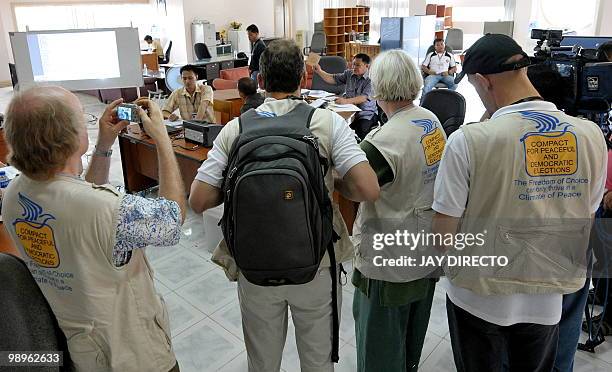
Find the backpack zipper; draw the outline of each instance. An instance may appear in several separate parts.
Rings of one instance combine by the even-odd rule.
[[[307,135],[302,138],[310,142],[317,151],[319,151],[319,149],[318,138],[313,135]]]

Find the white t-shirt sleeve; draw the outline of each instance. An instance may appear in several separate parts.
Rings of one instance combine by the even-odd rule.
[[[446,145],[439,167],[434,186],[434,201],[432,207],[436,212],[454,217],[461,217],[466,207],[469,189],[469,157],[467,145],[463,132],[459,130],[451,134]]]
[[[452,53],[449,53],[450,57],[449,64],[449,69],[453,67],[455,67],[456,64],[454,56]]]
[[[213,147],[208,153],[207,158],[198,170],[195,179],[199,181],[204,182],[214,187],[221,188],[224,177],[223,176],[223,172],[227,166],[229,153],[229,148],[226,148],[227,139],[226,138],[230,130],[230,123],[228,123],[220,132],[216,139],[213,142]]]
[[[362,162],[367,162],[367,158],[365,154],[358,145],[353,131],[342,117],[336,113],[333,113],[332,132],[332,147],[331,162],[339,176],[342,178],[352,167]]]
[[[422,65],[427,67],[428,66],[429,66],[433,53],[429,53],[425,58],[425,59],[422,64]]]

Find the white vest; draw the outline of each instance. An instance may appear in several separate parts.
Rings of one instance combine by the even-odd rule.
[[[372,233],[394,233],[398,230],[405,230],[410,233],[426,233],[431,231],[432,210],[434,182],[446,141],[446,135],[436,116],[425,108],[416,107],[396,113],[383,127],[371,132],[365,139],[377,148],[389,165],[394,175],[393,181],[382,186],[379,199],[373,202],[362,202],[354,229],[354,238],[356,249],[355,267],[368,278],[393,282],[406,282],[424,277],[436,267],[416,267],[408,268],[375,266],[374,259],[377,255],[386,258],[414,257],[419,263],[421,254],[426,252],[411,251],[405,246],[386,246],[380,250],[374,250],[372,242]],[[373,230],[367,232],[368,227]]]
[[[57,176],[49,181],[35,181],[23,175],[13,180],[5,193],[2,210],[5,226],[50,305],[67,339],[70,356],[76,370],[85,372],[110,371],[126,372],[149,371],[167,372],[177,363],[171,346],[168,315],[162,298],[156,293],[153,282],[153,272],[142,249],[133,250],[129,264],[116,268],[112,260],[112,253],[115,243],[118,210],[122,197],[112,186],[99,186],[65,176]]]
[[[606,146],[601,131],[594,123],[569,116],[560,111],[522,111],[501,115],[487,122],[467,125],[461,128],[465,136],[470,158],[470,181],[468,201],[461,224],[461,232],[476,233],[486,231],[485,244],[460,251],[449,249],[449,256],[507,256],[508,266],[480,267],[455,266],[446,268],[446,274],[455,286],[467,288],[481,295],[572,293],[584,286],[586,249],[589,240],[592,184],[605,169]]]

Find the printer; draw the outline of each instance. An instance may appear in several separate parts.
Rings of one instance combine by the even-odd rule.
[[[205,121],[193,120],[183,120],[184,134],[185,141],[193,142],[208,148],[213,147],[213,142],[223,127],[223,125],[213,124]]]

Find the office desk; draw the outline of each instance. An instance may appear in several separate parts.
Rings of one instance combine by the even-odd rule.
[[[228,89],[224,90],[216,90],[213,94],[213,99],[214,111],[219,114],[217,121],[218,124],[225,124],[234,118],[240,116],[240,110],[243,104],[243,101],[239,94],[237,89]]]
[[[214,57],[214,58],[200,60],[198,61],[189,62],[189,64],[195,65],[199,79],[205,79],[211,81],[220,76],[219,70],[226,69],[234,68],[234,62],[243,60],[236,58],[231,54],[230,55]],[[163,65],[169,67],[182,66],[186,64],[175,64],[171,65]]]
[[[142,133],[138,125],[130,125],[126,132],[119,134],[119,140],[125,188],[128,193],[133,193],[145,190],[158,184],[158,162],[156,149],[153,140],[146,135]],[[178,146],[192,148],[195,144],[179,139],[173,141],[175,154],[177,159],[186,194],[189,194],[191,184],[195,178],[198,169],[207,156],[210,149],[199,147],[194,151],[184,149]],[[345,199],[336,192],[333,197],[338,203],[344,220],[351,233],[356,213],[356,203]]]
[[[141,52],[141,63],[143,70],[145,64],[147,65],[147,69],[155,71],[159,71],[159,63],[158,58],[156,53],[150,52]]]
[[[142,133],[138,125],[130,125],[125,133],[119,134],[119,143],[125,187],[127,192],[132,193],[142,191],[157,185],[158,181],[158,163],[156,147],[154,142],[147,134]],[[187,142],[183,139],[173,140],[174,149],[185,188],[185,193],[189,193],[191,184],[195,178],[198,169],[202,162],[206,159],[209,149],[200,146],[194,150],[186,150],[193,148],[194,144]]]

